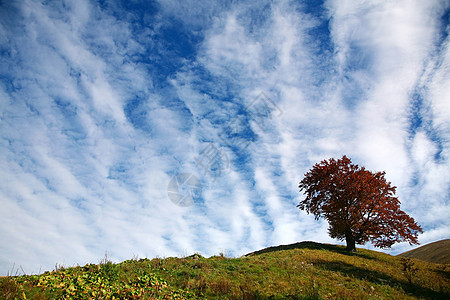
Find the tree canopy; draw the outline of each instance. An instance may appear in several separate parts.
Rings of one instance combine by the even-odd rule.
[[[400,202],[395,195],[396,187],[385,179],[385,172],[372,172],[351,162],[352,161],[344,155],[341,159],[336,160],[332,158],[319,163],[307,172],[299,184],[300,191],[306,195],[305,199],[299,203],[298,208],[314,215],[317,220],[322,217],[329,222],[329,233],[331,237],[346,241],[348,251],[356,251],[355,244],[364,244],[369,241],[376,247],[385,248],[391,247],[394,243],[406,241],[412,244],[418,244],[417,234],[422,232],[421,227],[408,215],[400,209]]]

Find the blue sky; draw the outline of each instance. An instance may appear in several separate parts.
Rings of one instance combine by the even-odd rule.
[[[327,222],[315,220],[295,207],[302,198],[297,186],[304,173],[320,160],[347,155],[356,163],[375,171],[385,170],[387,179],[395,185],[403,207],[424,229],[419,242],[426,243],[450,237],[450,94],[449,1],[311,1],[215,1],[0,1],[0,220],[0,273],[4,275],[20,265],[27,274],[51,270],[57,263],[69,266],[99,261],[106,252],[115,263],[133,257],[181,256],[199,252],[206,256],[223,252],[230,256],[238,256],[264,247],[307,240],[335,243],[327,234]],[[385,252],[395,254],[411,249],[408,244],[398,244]]]

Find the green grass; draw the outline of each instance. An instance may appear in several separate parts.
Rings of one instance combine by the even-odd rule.
[[[414,265],[413,272],[404,271],[405,259],[370,250],[358,249],[358,253],[348,253],[340,246],[311,243],[301,243],[293,245],[269,248],[241,258],[227,258],[223,256],[214,256],[206,259],[200,255],[178,258],[129,260],[118,264],[106,263],[63,269],[39,275],[2,278],[0,282],[0,299],[110,299],[114,298],[121,299],[412,299],[416,298],[431,299],[450,299],[450,273],[448,265],[439,265],[413,259],[407,262]]]

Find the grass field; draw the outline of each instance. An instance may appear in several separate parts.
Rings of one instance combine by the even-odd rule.
[[[448,265],[440,265],[412,259],[392,256],[379,252],[361,249],[356,253],[347,253],[342,246],[305,242],[286,246],[273,247],[238,258],[228,258],[222,255],[205,258],[198,254],[182,258],[174,258],[134,259],[115,264],[105,259],[98,265],[88,265],[81,267],[64,268],[38,275],[0,278],[0,299],[210,299],[416,299],[450,299],[450,271]]]

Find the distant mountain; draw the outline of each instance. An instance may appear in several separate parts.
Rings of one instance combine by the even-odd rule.
[[[398,255],[399,256],[413,258],[418,259],[429,262],[443,264],[450,264],[450,239],[443,240],[427,244],[418,248],[414,249]]]

